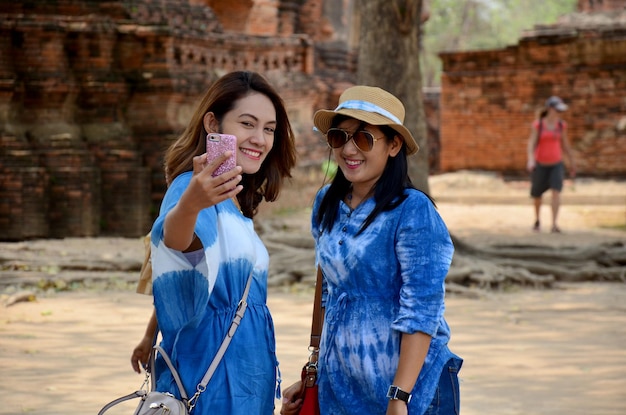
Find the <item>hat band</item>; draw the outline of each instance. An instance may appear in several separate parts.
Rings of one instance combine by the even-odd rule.
[[[341,109],[348,109],[361,110],[369,112],[373,112],[388,118],[398,124],[402,125],[402,121],[397,117],[388,111],[381,107],[377,105],[367,101],[357,100],[349,100],[340,104],[335,110],[335,112]]]

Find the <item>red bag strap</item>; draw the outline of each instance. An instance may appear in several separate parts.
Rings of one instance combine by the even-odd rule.
[[[317,276],[314,301],[314,307],[312,317],[312,321],[310,343],[311,350],[318,350],[320,343],[323,324],[322,308],[321,305],[323,276],[320,266],[317,266]]]

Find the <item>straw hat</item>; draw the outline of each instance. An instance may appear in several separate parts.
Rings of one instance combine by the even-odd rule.
[[[313,121],[316,128],[325,135],[331,126],[333,118],[339,114],[345,115],[370,124],[378,126],[386,125],[395,130],[403,139],[407,146],[408,155],[416,153],[419,149],[417,142],[409,131],[403,124],[405,113],[405,109],[401,101],[388,92],[378,87],[362,86],[355,86],[345,90],[340,96],[338,106],[333,110],[319,110],[314,114]]]

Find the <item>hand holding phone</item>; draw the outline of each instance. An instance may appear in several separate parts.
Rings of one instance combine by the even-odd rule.
[[[231,157],[217,167],[211,175],[215,177],[233,169],[236,167],[236,143],[237,139],[234,135],[213,133],[209,133],[207,136],[206,147],[207,159],[207,163],[210,163],[225,152],[227,151],[231,151]]]

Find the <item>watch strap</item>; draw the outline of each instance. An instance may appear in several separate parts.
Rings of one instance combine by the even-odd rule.
[[[413,396],[411,394],[394,385],[391,385],[388,390],[387,394],[387,398],[391,400],[401,400],[407,403],[408,404]]]

